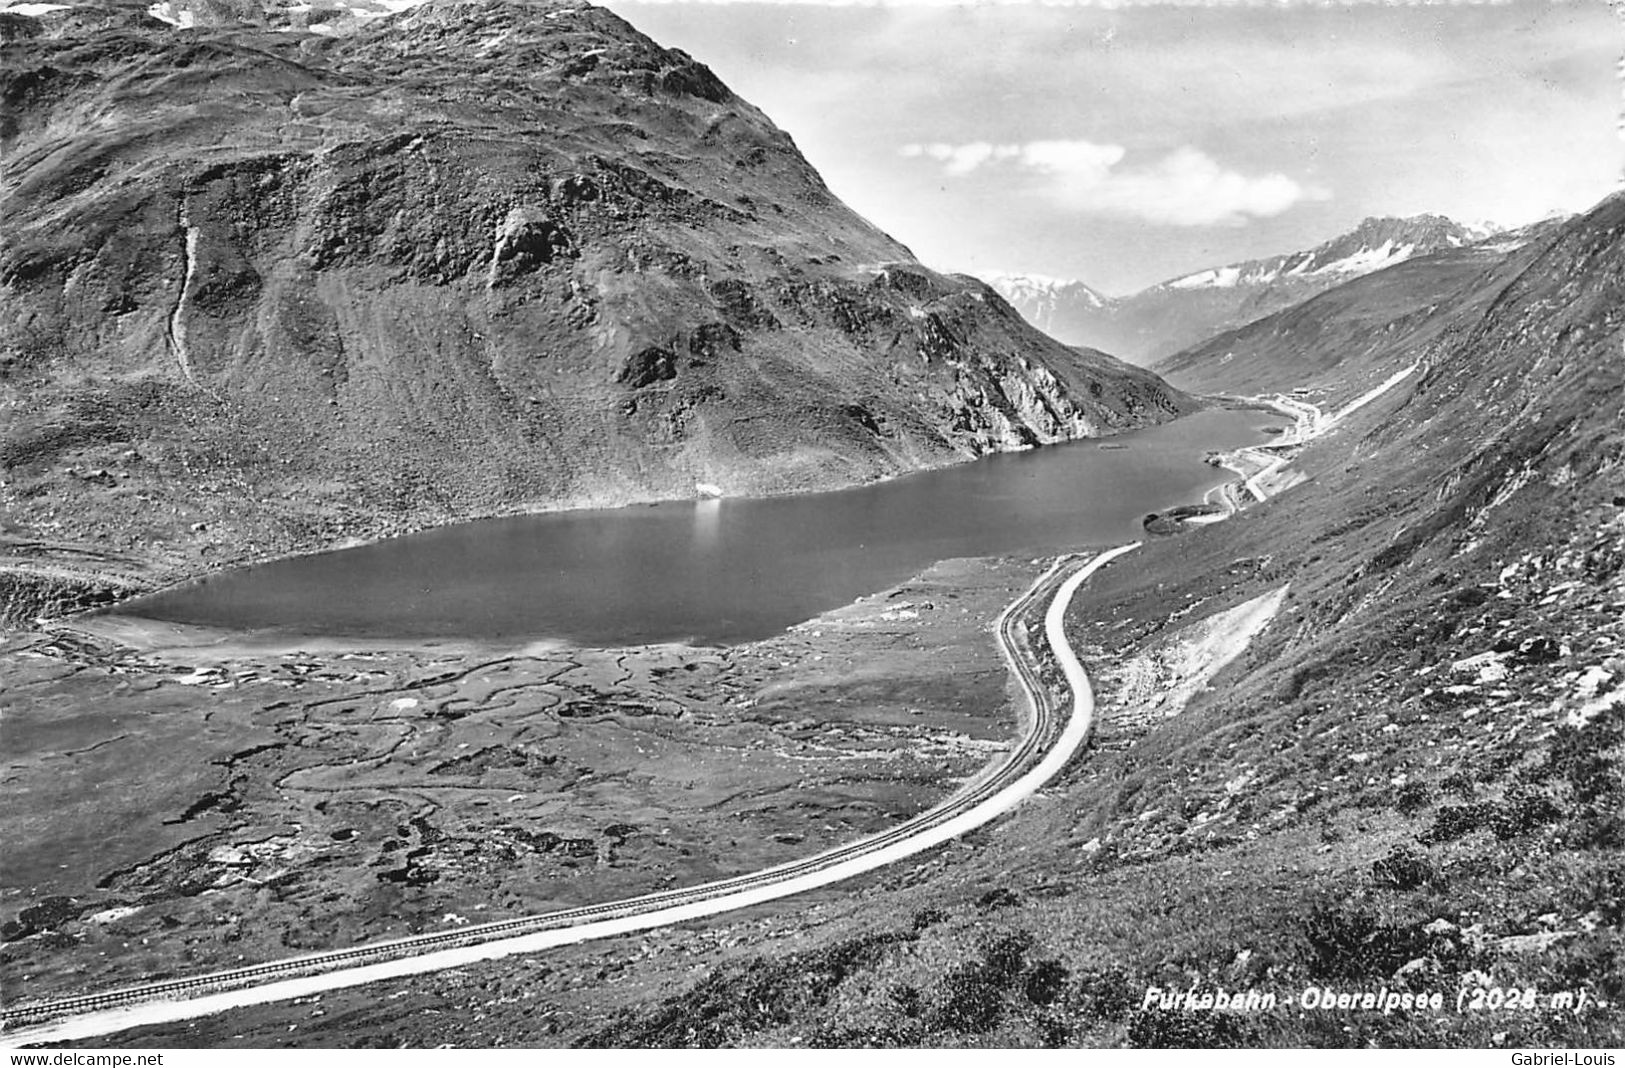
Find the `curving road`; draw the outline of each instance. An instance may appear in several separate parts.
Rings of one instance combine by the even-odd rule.
[[[1140,546],[1138,542],[1104,551],[1061,579],[1070,559],[1062,557],[996,619],[995,634],[1000,651],[1022,688],[1028,707],[1021,740],[951,798],[885,831],[799,860],[740,876],[616,901],[296,957],[280,961],[50,1001],[7,1006],[0,1013],[5,1046],[75,1040],[338,989],[679,923],[783,898],[854,877],[930,849],[1000,817],[1055,777],[1086,742],[1093,724],[1093,688],[1064,634],[1064,613],[1079,586],[1108,562]],[[1074,697],[1069,713],[1062,710],[1040,678],[1021,624],[1029,608],[1054,589],[1045,617],[1045,635]]]

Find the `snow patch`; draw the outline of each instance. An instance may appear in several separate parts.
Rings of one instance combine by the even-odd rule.
[[[1318,275],[1331,274],[1368,274],[1401,262],[1412,257],[1416,248],[1415,244],[1396,245],[1391,239],[1373,248],[1362,249],[1343,258],[1317,268],[1313,273]]]
[[[1241,271],[1239,267],[1231,266],[1210,269],[1167,282],[1165,286],[1172,289],[1220,288],[1234,288],[1241,279]]]

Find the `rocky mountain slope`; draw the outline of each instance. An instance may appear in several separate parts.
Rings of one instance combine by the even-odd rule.
[[[312,32],[331,35],[351,33],[363,23],[416,6],[419,0],[346,0],[342,4],[324,0],[314,3],[304,0],[160,0],[146,9],[155,18],[185,29],[215,26],[240,27]]]
[[[1528,241],[1535,230],[1490,235],[1486,228],[1467,226],[1434,214],[1406,218],[1368,218],[1351,231],[1307,250],[1211,268],[1176,278],[1122,298],[1102,298],[1079,283],[1011,275],[989,277],[989,282],[1035,325],[1068,343],[1100,347],[1146,366],[1216,334],[1286,308],[1357,277],[1419,257],[1469,247],[1486,262]]]
[[[253,19],[224,1],[167,10],[200,28],[179,29],[148,16],[142,4],[83,6],[7,21],[0,134],[8,163],[0,211],[0,502],[12,617],[231,562],[477,515],[691,495],[700,482],[740,495],[845,485],[1002,449],[1141,426],[1190,409],[1194,403],[1146,373],[1048,341],[980,282],[938,275],[836,200],[783,132],[685,53],[663,49],[605,10],[562,0],[439,0],[332,35],[307,32],[276,11]]]

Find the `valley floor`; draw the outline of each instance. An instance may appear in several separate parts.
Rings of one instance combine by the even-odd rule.
[[[1398,488],[1383,498],[1361,480],[1362,459],[1406,392],[1397,383],[1298,449],[1287,488],[1217,524],[1150,541],[1131,568],[1106,574],[1068,626],[1103,698],[1096,748],[1019,811],[926,857],[797,899],[711,921],[120,1035],[121,1044],[180,1045],[1452,1045],[1613,1045],[1625,1038],[1624,845],[1625,665],[1621,665],[1625,496],[1588,503],[1577,522],[1525,527],[1502,543],[1482,518],[1530,480],[1435,532],[1409,571],[1389,565],[1417,520]],[[300,948],[484,918],[479,902],[518,912],[757,867],[881,827],[942,797],[1010,734],[997,716],[1008,684],[985,627],[1042,563],[960,560],[767,642],[717,652],[654,648],[623,654],[294,654],[191,666],[24,636],[5,650],[27,672],[6,699],[9,782],[26,803],[7,815],[7,841],[25,843],[7,901],[6,997],[43,996]],[[1440,996],[1439,1011],[1322,1010],[1307,1003],[1323,990]],[[1152,990],[1269,994],[1269,1007],[1238,1014],[1165,1007]],[[147,815],[112,837],[126,856],[62,836],[105,810]],[[1338,524],[1323,502],[1341,493],[1361,502],[1361,522]],[[74,755],[85,778],[61,777],[61,756]]]

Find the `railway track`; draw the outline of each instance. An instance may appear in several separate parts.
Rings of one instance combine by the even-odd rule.
[[[608,902],[390,940],[198,975],[145,983],[103,992],[9,1006],[0,1010],[7,1043],[72,1039],[110,1033],[125,1027],[203,1015],[229,1007],[298,996],[295,980],[313,980],[316,989],[330,989],[449,966],[454,955],[460,963],[664,925],[779,898],[844,879],[927,849],[998,817],[1054,775],[1086,740],[1094,707],[1088,681],[1060,631],[1060,621],[1072,593],[1088,575],[1138,543],[1099,554],[1063,578],[1069,558],[1063,557],[999,615],[994,628],[1000,650],[1025,694],[1031,710],[1020,741],[951,798],[887,830],[802,859],[744,875]],[[1074,694],[1071,715],[1064,724],[1028,647],[1021,627],[1032,605],[1053,592],[1045,630]],[[139,1020],[118,1024],[119,1010],[170,1002]]]

